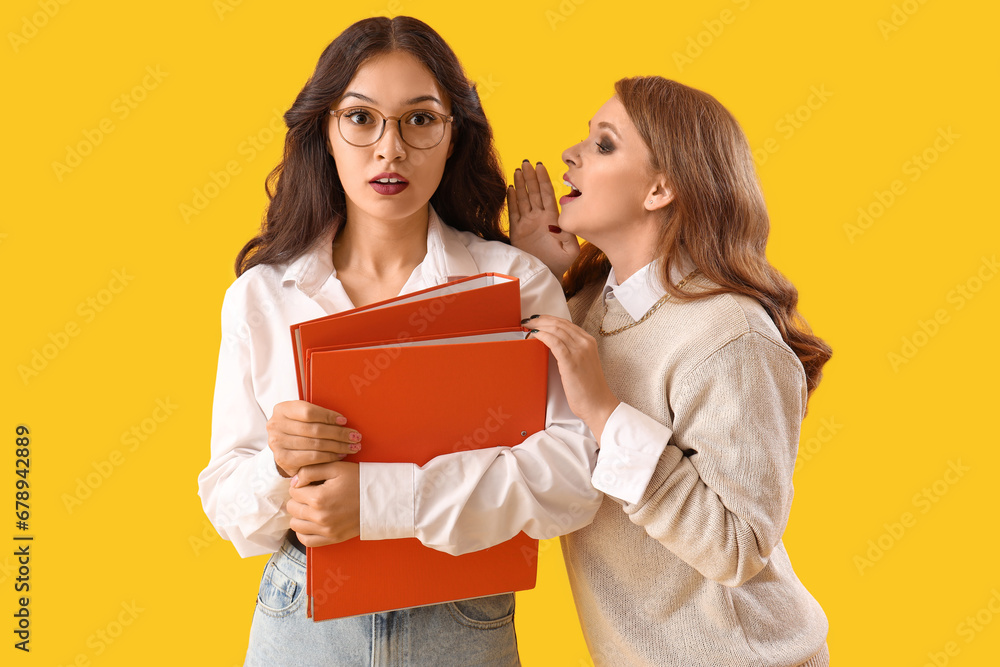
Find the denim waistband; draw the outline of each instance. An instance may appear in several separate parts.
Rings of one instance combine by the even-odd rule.
[[[302,554],[305,555],[306,553],[306,548],[299,540],[296,533],[293,531],[289,531],[287,537],[287,543],[288,543]]]
[[[293,543],[292,538],[295,534],[290,532],[289,536],[279,549],[279,555],[286,557],[297,565],[301,567],[304,571],[307,565],[305,550],[297,540]]]

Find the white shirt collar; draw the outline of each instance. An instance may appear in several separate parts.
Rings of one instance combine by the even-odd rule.
[[[667,293],[659,281],[659,259],[656,259],[641,268],[628,278],[623,284],[619,284],[612,266],[602,293],[604,300],[617,299],[632,319],[637,321],[643,317],[655,303]],[[672,264],[670,279],[675,285],[694,269],[694,264],[685,256]]]
[[[477,266],[461,237],[462,233],[443,222],[433,208],[429,206],[427,241],[427,251],[425,257],[414,270],[401,293],[409,290],[409,285],[430,281],[430,285],[441,284],[455,278],[478,274]],[[332,253],[333,232],[331,231],[318,240],[312,247],[288,265],[283,276],[282,282],[294,282],[297,288],[309,297],[316,294],[331,277],[336,277],[336,270],[333,264]]]
[[[462,237],[464,233],[444,223],[433,208],[429,207],[427,243],[427,253],[424,259],[415,269],[409,281],[420,280],[435,285],[444,283],[460,277],[466,277],[480,273],[476,263]],[[404,287],[403,292],[408,290]]]

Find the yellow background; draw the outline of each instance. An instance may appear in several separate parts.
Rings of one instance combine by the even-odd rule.
[[[830,616],[830,649],[836,665],[989,665],[1000,652],[1000,573],[997,569],[996,331],[1000,284],[991,267],[1000,245],[996,208],[986,195],[996,190],[997,8],[989,3],[893,0],[820,3],[761,0],[627,3],[593,0],[441,3],[413,0],[300,3],[245,0],[162,3],[7,0],[2,13],[4,215],[0,221],[0,266],[3,273],[2,461],[0,540],[0,662],[14,665],[239,665],[242,659],[263,558],[243,560],[206,523],[195,480],[207,460],[220,305],[236,252],[257,228],[264,205],[263,180],[280,156],[282,139],[268,124],[291,104],[326,44],[351,22],[373,14],[411,14],[430,23],[451,43],[481,91],[509,175],[522,158],[544,161],[558,176],[561,150],[584,135],[586,122],[624,75],[660,74],[715,94],[741,121],[755,150],[773,221],[770,258],[800,288],[802,311],[836,352],[804,422],[796,497],[785,541],[796,571]],[[589,665],[555,543],[548,543],[537,590],[519,597],[517,628],[524,665]],[[31,653],[14,650],[14,429],[20,423],[31,428]],[[193,205],[196,191],[209,195],[205,208],[185,221],[180,205]],[[71,149],[86,153],[69,172],[54,167]],[[873,217],[859,227],[859,206]],[[240,173],[220,176],[232,160]]]

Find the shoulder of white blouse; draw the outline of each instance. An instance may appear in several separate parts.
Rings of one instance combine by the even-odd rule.
[[[503,242],[483,239],[470,232],[457,230],[449,227],[455,238],[463,243],[482,272],[497,272],[519,278],[522,284],[534,278],[538,275],[548,271],[543,262],[532,255]]]
[[[227,289],[224,298],[224,307],[234,308],[254,302],[259,299],[273,296],[280,290],[283,284],[286,265],[256,265],[246,271],[234,280]]]

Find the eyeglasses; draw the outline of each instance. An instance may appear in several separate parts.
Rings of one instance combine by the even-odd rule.
[[[330,114],[336,118],[340,134],[345,141],[354,146],[365,147],[376,143],[383,135],[388,121],[396,121],[402,140],[408,145],[417,149],[429,149],[438,145],[444,138],[446,124],[454,121],[454,116],[447,116],[432,111],[419,109],[410,111],[398,117],[387,116],[375,109],[367,107],[350,107],[345,109],[330,110]]]

